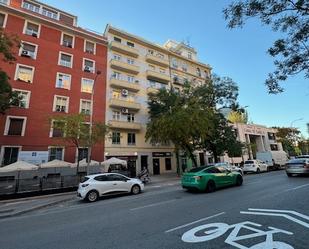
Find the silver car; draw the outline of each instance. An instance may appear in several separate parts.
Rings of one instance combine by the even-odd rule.
[[[294,174],[309,174],[309,158],[294,158],[296,159],[289,160],[286,165],[286,173],[289,177],[293,175]]]
[[[226,162],[222,162],[220,163],[216,163],[215,166],[225,167],[227,169],[231,171],[241,173],[239,174],[243,175],[243,170],[240,168],[236,166],[229,164],[231,163]]]

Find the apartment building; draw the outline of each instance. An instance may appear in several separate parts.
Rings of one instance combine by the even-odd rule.
[[[105,158],[107,159],[114,156],[126,160],[133,174],[140,171],[143,167],[147,167],[152,174],[159,174],[174,171],[176,170],[176,160],[173,144],[151,144],[145,141],[146,125],[149,119],[147,103],[148,99],[148,94],[156,91],[161,88],[170,88],[172,85],[176,90],[180,90],[186,79],[190,82],[204,83],[206,77],[209,77],[211,71],[210,67],[197,61],[197,54],[195,50],[187,45],[170,40],[162,46],[155,44],[137,36],[118,29],[108,24],[105,31],[109,44],[107,64],[107,74],[106,121],[111,130],[105,144]]]
[[[93,121],[105,122],[106,71],[107,41],[102,35],[77,27],[77,17],[61,10],[33,0],[0,0],[0,25],[8,34],[15,34],[22,40],[20,49],[16,48],[15,55],[17,60],[12,64],[1,62],[1,69],[8,73],[13,89],[18,92],[22,99],[18,106],[14,106],[8,110],[6,114],[0,117],[0,165],[6,165],[12,163],[19,159],[23,159],[39,163],[39,162],[56,159],[65,160],[71,162],[87,157],[88,149],[83,148],[76,149],[72,144],[64,143],[60,137],[64,135],[53,127],[52,117],[58,115],[64,115],[76,113],[84,113],[89,116],[92,110]],[[104,142],[93,147],[92,158],[102,162],[104,154]]]

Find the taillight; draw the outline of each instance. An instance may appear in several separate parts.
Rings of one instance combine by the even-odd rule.
[[[198,181],[202,179],[202,177],[200,176],[196,176],[192,177],[194,178]]]
[[[80,186],[85,187],[89,186],[89,184],[83,184]]]
[[[304,168],[309,168],[309,164],[307,163],[305,163],[304,166]]]

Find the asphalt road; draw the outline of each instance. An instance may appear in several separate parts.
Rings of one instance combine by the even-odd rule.
[[[296,248],[301,249],[309,249],[309,177],[298,177],[288,178],[283,170],[256,175],[249,175],[245,177],[243,186],[223,189],[210,194],[206,193],[192,193],[185,191],[176,183],[167,185],[162,188],[146,189],[144,193],[137,196],[125,196],[103,199],[96,203],[86,203],[76,200],[38,212],[18,217],[0,220],[0,249],[87,249],[132,249],[136,248],[149,249],[155,248],[166,249],[186,249],[205,248],[209,249],[236,248],[267,249],[271,248],[284,249]]]

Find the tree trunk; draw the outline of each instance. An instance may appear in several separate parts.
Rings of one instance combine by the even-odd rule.
[[[179,154],[179,149],[177,148],[175,148],[176,160],[177,175],[179,176],[181,174],[180,169]]]

